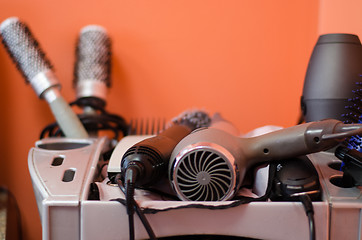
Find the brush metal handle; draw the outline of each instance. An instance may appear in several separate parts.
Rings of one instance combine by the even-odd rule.
[[[89,137],[87,132],[77,116],[73,111],[69,105],[59,93],[58,89],[48,89],[44,94],[48,101],[49,106],[60,128],[63,132],[66,137],[73,138],[87,138]]]

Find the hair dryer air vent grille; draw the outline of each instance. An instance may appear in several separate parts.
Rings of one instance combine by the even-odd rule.
[[[202,148],[196,148],[186,154],[179,160],[174,170],[174,179],[173,185],[179,196],[185,200],[198,201],[219,201],[228,197],[233,190],[234,182],[234,173],[233,166],[230,165],[229,161],[226,161],[224,156],[213,149]]]

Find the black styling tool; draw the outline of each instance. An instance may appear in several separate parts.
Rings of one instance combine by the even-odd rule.
[[[297,201],[301,195],[308,194],[312,200],[316,201],[320,199],[320,184],[318,174],[314,166],[309,159],[305,156],[297,157],[283,160],[277,162],[276,174],[273,183],[273,192],[270,198],[274,201]]]
[[[134,199],[134,193],[135,187],[142,187],[149,186],[158,182],[167,176],[167,167],[172,152],[175,146],[186,136],[196,129],[202,127],[207,127],[210,123],[210,118],[207,113],[195,110],[181,114],[181,116],[175,119],[169,127],[162,131],[158,135],[146,139],[134,145],[126,151],[121,161],[121,174],[116,175],[116,181],[126,196],[126,202],[127,212],[129,219],[129,235],[130,239],[134,239],[134,222],[133,217],[135,209],[138,209],[137,205]],[[154,235],[151,231],[150,237]]]
[[[340,146],[336,148],[335,155],[338,159],[342,160],[344,164],[343,165],[341,169],[344,172],[341,180],[342,182],[342,186],[362,186],[362,153],[355,149],[350,149],[346,147],[342,146]]]
[[[312,201],[316,201],[321,200],[321,195],[320,184],[318,174],[314,166],[306,155],[288,159],[277,162],[275,177],[273,181],[272,193],[270,199],[273,201],[299,201],[303,204],[308,221],[309,229],[309,240],[315,240],[315,235],[314,207],[313,206]]]
[[[315,236],[314,210],[312,201],[317,201],[321,200],[321,190],[318,173],[311,161],[305,156],[298,157],[287,159],[277,162],[275,177],[273,181],[272,192],[270,198],[273,201],[298,201],[302,202],[306,214],[308,218],[309,232],[309,239],[314,240]]]

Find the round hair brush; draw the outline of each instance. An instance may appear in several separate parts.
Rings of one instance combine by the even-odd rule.
[[[345,107],[349,112],[341,116],[347,119],[343,122],[348,123],[362,123],[362,109],[361,111],[362,103],[362,90],[361,85],[362,87],[362,82],[358,82],[357,84],[356,82],[357,87],[358,88],[352,91],[353,92],[355,96],[352,98],[348,99],[349,103],[350,104]],[[348,137],[347,144],[348,148],[357,150],[362,153],[362,139],[360,135],[356,135],[349,138]]]
[[[81,138],[87,138],[88,134],[80,121],[76,115],[60,94],[60,84],[52,70],[52,66],[49,61],[44,52],[40,47],[39,43],[35,39],[27,26],[16,17],[12,17],[7,19],[1,23],[0,32],[2,38],[2,42],[13,61],[16,65],[18,70],[21,72],[27,83],[30,83],[35,92],[41,99],[45,99],[48,103],[56,120],[63,131],[66,137]]]
[[[73,84],[76,91],[77,97],[80,104],[85,106],[94,105],[98,108],[105,108],[107,91],[111,84],[111,41],[106,31],[103,27],[96,25],[89,25],[81,29],[76,48],[76,61],[74,69],[74,77]]]

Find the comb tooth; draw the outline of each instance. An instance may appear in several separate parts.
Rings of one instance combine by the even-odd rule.
[[[133,135],[134,134],[133,130],[134,132],[134,119],[131,119],[129,125],[128,131],[128,135]]]
[[[157,133],[161,132],[164,128],[163,127],[163,119],[159,118],[157,122]]]
[[[166,120],[167,119],[163,118],[162,129],[160,130],[164,130],[166,127]]]
[[[140,121],[140,129],[139,127],[140,133],[139,131],[138,135],[144,135],[145,133],[144,132],[145,128],[145,124],[143,118],[141,118]]]
[[[158,134],[160,126],[160,118],[158,118],[156,119],[155,120],[154,124],[155,128],[154,126],[155,130],[154,128],[154,134]]]
[[[164,118],[163,117],[160,121],[160,123],[159,132],[163,131],[165,129],[166,123],[166,119]]]
[[[153,118],[149,118],[148,121],[149,119],[148,123],[149,121],[148,126],[149,124],[149,130],[148,134],[151,135],[153,135]]]
[[[149,118],[146,118],[145,134],[145,135],[149,135],[150,134],[149,129]]]
[[[151,118],[150,123],[150,135],[154,135],[155,133],[155,118],[153,118],[155,117]]]
[[[132,129],[132,135],[136,135],[137,134],[136,130],[137,132],[137,119],[135,119],[133,120]]]
[[[160,124],[160,119],[157,119],[157,122],[155,134],[157,134],[159,132]]]
[[[140,120],[139,135],[144,135],[144,121],[142,117]]]
[[[151,129],[150,134],[155,135],[155,118],[152,118],[151,127]]]
[[[138,134],[139,122],[137,118],[136,118],[135,122],[135,126],[134,135],[137,135]]]
[[[142,135],[147,135],[147,118],[143,118],[142,120],[143,124],[142,129]]]
[[[166,119],[162,118],[136,118],[130,120],[128,131],[128,135],[155,135],[159,133],[161,131],[165,129],[166,123]]]
[[[132,134],[132,123],[133,125],[132,119],[131,119],[128,126],[128,130],[127,134],[130,135]]]

